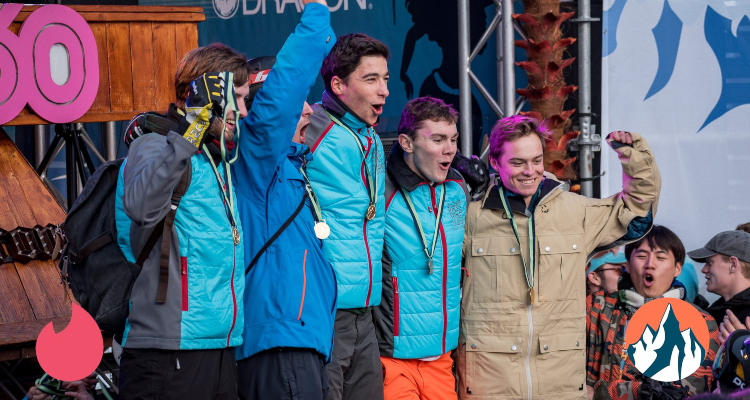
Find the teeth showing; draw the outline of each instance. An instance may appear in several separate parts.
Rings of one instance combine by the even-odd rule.
[[[532,179],[530,180],[519,180],[520,183],[525,184],[531,184],[535,181]]]

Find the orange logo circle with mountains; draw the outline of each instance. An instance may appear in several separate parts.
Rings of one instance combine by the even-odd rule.
[[[640,307],[628,322],[626,334],[627,355],[638,370],[645,375],[655,380],[669,382],[680,380],[692,374],[699,368],[705,357],[710,342],[707,324],[698,310],[690,304],[682,300],[669,298],[661,298],[649,302]]]

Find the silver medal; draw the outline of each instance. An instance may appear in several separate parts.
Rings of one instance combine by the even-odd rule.
[[[317,238],[322,240],[328,238],[330,234],[330,228],[325,221],[319,221],[321,222],[316,222],[314,226],[314,230]]]

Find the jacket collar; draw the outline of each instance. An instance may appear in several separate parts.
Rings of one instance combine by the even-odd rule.
[[[372,126],[367,124],[364,120],[348,107],[339,97],[325,90],[322,96],[322,103],[326,110],[338,118],[351,129],[356,130],[363,128],[369,128]]]
[[[424,183],[430,184],[430,182],[422,178],[411,169],[405,161],[404,156],[404,151],[397,140],[393,145],[389,156],[386,168],[388,172],[399,188],[403,188],[410,192],[414,191],[418,186]],[[461,180],[463,179],[458,172],[451,168],[448,172],[446,180]]]
[[[561,185],[561,183],[551,178],[545,178],[541,183],[535,195],[531,207],[531,211],[537,205],[553,191]],[[503,210],[502,201],[500,197],[499,186],[502,186],[502,181],[498,180],[498,184],[493,186],[486,197],[482,207],[486,209],[492,209]],[[525,214],[526,210],[526,204],[522,197],[506,189],[508,196],[509,206],[512,211]]]
[[[729,309],[734,306],[746,306],[750,305],[750,287],[732,297],[727,302],[721,297],[708,308],[711,310],[724,310]]]
[[[300,144],[292,142],[288,148],[287,157],[290,161],[297,169],[301,168],[304,164],[308,163],[313,160],[313,155],[310,151],[309,147],[305,145]]]

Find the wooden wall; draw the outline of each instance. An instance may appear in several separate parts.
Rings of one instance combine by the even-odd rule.
[[[97,96],[89,112],[76,122],[96,122],[128,120],[138,113],[146,111],[166,111],[169,103],[175,99],[173,80],[177,64],[188,51],[198,46],[197,22],[205,20],[202,7],[124,6],[70,6],[88,22],[96,38],[99,60],[100,80]],[[33,113],[27,106],[20,115],[5,125],[27,125],[48,123]],[[10,26],[10,30],[17,34],[25,17],[41,6],[25,6]]]

